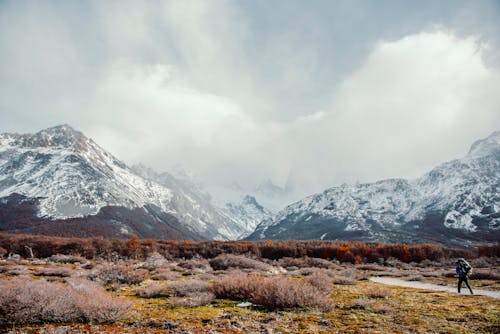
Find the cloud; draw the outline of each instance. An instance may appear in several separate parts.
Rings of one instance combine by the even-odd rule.
[[[344,79],[332,95],[332,101],[327,109],[327,116],[316,122],[290,131],[289,137],[295,139],[304,154],[295,161],[296,175],[313,175],[308,184],[316,184],[316,190],[323,185],[359,179],[364,181],[390,177],[416,177],[443,161],[463,156],[472,142],[498,129],[500,122],[500,97],[496,91],[500,84],[499,69],[487,67],[483,59],[484,51],[487,46],[474,36],[461,38],[441,28],[406,36],[400,39],[391,41],[379,41],[360,68]],[[315,161],[316,169],[312,174],[305,171],[313,169],[310,160]]]
[[[209,1],[172,1],[144,2],[126,1],[50,2],[38,3],[7,1],[0,3],[0,130],[27,132],[62,123],[69,123],[87,133],[105,148],[128,163],[142,162],[159,170],[165,170],[179,164],[195,172],[209,185],[231,184],[234,180],[250,189],[266,178],[282,186],[294,185],[297,197],[344,182],[369,181],[387,177],[415,177],[443,161],[464,155],[471,142],[498,128],[500,112],[498,56],[498,27],[493,3],[480,6],[441,4],[434,12],[407,5],[394,6],[389,13],[373,5],[347,2],[326,2],[305,8],[301,2],[284,5],[265,2]],[[489,14],[481,25],[476,24],[486,10]],[[440,20],[449,23],[433,28],[429,27]],[[445,8],[461,8],[456,16]]]

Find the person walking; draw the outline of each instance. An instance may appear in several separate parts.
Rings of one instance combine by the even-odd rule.
[[[468,262],[464,259],[463,258],[459,258],[456,263],[456,272],[458,276],[458,293],[462,292],[461,291],[462,284],[464,281],[466,285],[470,291],[471,295],[473,292],[469,284],[468,277],[470,274],[472,270],[472,268]]]

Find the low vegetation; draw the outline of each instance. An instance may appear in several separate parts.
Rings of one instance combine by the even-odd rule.
[[[500,328],[500,300],[492,298],[386,286],[367,280],[371,276],[387,276],[455,286],[454,264],[456,255],[467,256],[474,268],[471,283],[474,288],[500,290],[500,260],[497,256],[476,257],[479,253],[449,250],[427,245],[406,246],[365,243],[321,242],[213,242],[201,243],[137,240],[66,239],[22,236],[13,236],[11,247],[0,234],[0,244],[6,251],[0,258],[0,332],[21,333],[91,332],[100,333],[258,333],[262,332],[285,333],[354,333],[358,332],[409,333],[498,333]],[[410,262],[419,254],[426,254],[430,257]],[[402,251],[411,257],[392,256]],[[380,257],[372,261],[371,252],[376,252]],[[355,259],[345,256],[347,247]],[[23,242],[33,251],[26,253]],[[94,250],[90,251],[85,247],[93,244]]]
[[[87,281],[71,281],[65,284],[22,278],[15,278],[10,280],[3,280],[0,286],[0,326],[40,323],[65,323],[69,322],[90,323],[113,323],[126,318],[132,304],[110,295],[101,288]]]
[[[247,301],[271,310],[280,309],[309,308],[315,308],[326,310],[331,309],[331,301],[328,297],[331,288],[323,289],[311,284],[309,280],[305,280],[293,279],[285,277],[266,277],[259,275],[234,273],[215,280],[213,288],[215,295],[219,298],[225,298],[238,301]]]

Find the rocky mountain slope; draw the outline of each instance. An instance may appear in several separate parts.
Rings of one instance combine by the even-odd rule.
[[[441,164],[417,180],[394,179],[384,180],[373,183],[347,185],[331,188],[290,205],[280,212],[260,224],[249,239],[328,239],[373,240],[387,242],[431,242],[449,245],[466,246],[480,243],[497,242],[500,238],[500,132],[497,131],[488,137],[473,144],[466,157]]]
[[[224,210],[229,217],[235,221],[239,222],[239,225],[245,228],[244,232],[239,236],[244,237],[249,235],[254,232],[258,224],[273,214],[270,211],[258,203],[255,197],[246,194],[240,203],[226,203],[225,210]]]
[[[4,211],[18,212],[29,200],[36,209],[32,218],[31,230],[42,222],[64,221],[78,218],[85,222],[100,216],[99,222],[114,226],[112,235],[136,233],[141,229],[131,227],[131,217],[135,216],[134,225],[140,219],[152,231],[158,228],[157,223],[175,225],[179,238],[234,239],[252,232],[247,222],[232,216],[225,210],[212,205],[209,197],[196,187],[185,180],[178,179],[167,173],[159,174],[140,166],[131,168],[100,147],[91,139],[66,125],[46,129],[34,134],[0,134],[0,193]],[[3,231],[11,228],[9,221],[4,219],[0,222]],[[10,197],[14,194],[20,195],[14,201]],[[156,237],[169,237],[167,232]],[[102,218],[104,209],[106,219]],[[141,237],[149,233],[142,232]]]

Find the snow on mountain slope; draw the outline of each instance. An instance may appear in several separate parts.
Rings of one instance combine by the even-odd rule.
[[[153,204],[168,212],[168,205],[172,196],[172,190],[147,181],[136,175],[123,163],[102,149],[93,141],[66,125],[47,129],[32,135],[0,134],[0,198],[15,193],[19,193],[29,197],[43,197],[40,204],[40,215],[55,218],[68,218],[96,214],[102,206],[110,205],[130,208]]]
[[[248,219],[244,214],[240,215],[236,215],[224,208],[221,208],[212,203],[210,195],[204,191],[198,183],[193,181],[191,177],[184,173],[182,178],[176,178],[172,174],[164,172],[160,174],[155,172],[151,169],[140,165],[132,167],[134,171],[145,178],[171,189],[175,189],[172,196],[171,205],[172,209],[178,213],[178,217],[183,221],[188,221],[193,220],[199,223],[195,228],[195,231],[212,239],[227,239],[236,240],[253,232],[255,226],[249,226]]]
[[[497,131],[485,139],[475,142],[466,157],[448,162],[437,167],[417,180],[391,179],[371,183],[341,186],[328,189],[321,193],[310,196],[289,206],[271,218],[261,223],[248,239],[358,239],[400,242],[439,242],[445,244],[464,244],[499,241],[500,234],[500,132]]]
[[[246,237],[252,233],[255,229],[259,223],[271,216],[271,212],[258,203],[256,199],[252,196],[246,195],[243,199],[240,204],[231,203],[227,203],[225,209],[226,214],[232,218],[232,220],[237,222],[241,226],[244,231],[239,237],[240,238]]]
[[[16,193],[31,198],[40,198],[38,208],[38,216],[53,219],[65,219],[95,215],[104,207],[122,207],[130,209],[149,207],[148,212],[155,206],[160,212],[174,215],[192,231],[209,239],[236,239],[241,235],[250,233],[246,223],[229,215],[226,211],[211,204],[209,195],[187,179],[177,178],[168,173],[158,174],[144,167],[130,168],[97,145],[94,141],[66,125],[62,125],[43,130],[35,134],[0,134],[0,198]]]

